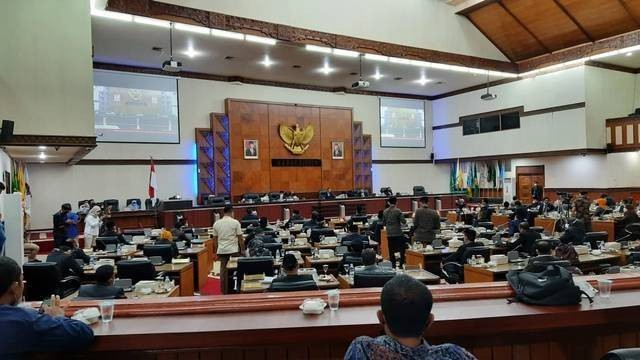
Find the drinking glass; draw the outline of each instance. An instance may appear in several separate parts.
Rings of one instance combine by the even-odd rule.
[[[112,321],[114,313],[114,309],[115,305],[114,301],[108,300],[107,301],[103,301],[99,303],[100,312],[102,320],[103,323],[107,323]]]
[[[600,279],[602,280],[598,280],[599,296],[603,298],[609,298],[611,293],[612,280],[608,279]]]
[[[323,264],[323,269],[325,277],[327,276],[327,273],[329,266],[328,264]]]
[[[328,292],[328,302],[330,310],[334,311],[338,310],[339,304],[339,291],[336,289]]]
[[[348,275],[349,275],[349,265],[347,264],[344,265],[345,274]]]

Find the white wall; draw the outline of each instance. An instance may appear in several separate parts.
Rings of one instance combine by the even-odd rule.
[[[378,0],[257,0],[161,0],[164,2],[237,16],[321,31],[398,44],[507,61],[506,57],[464,17],[454,14],[455,8],[440,0],[404,0],[400,1]]]
[[[91,53],[91,31],[89,11],[89,1],[20,0],[20,1],[0,1],[0,70],[0,118],[15,120],[14,132],[18,134],[67,135],[93,136],[92,64]]]
[[[430,193],[449,193],[449,164],[374,164],[372,169],[373,171],[373,191],[378,192],[381,187],[391,187],[394,192],[409,193],[413,192],[413,186],[420,185],[424,186],[426,191]]]
[[[606,146],[606,119],[626,116],[635,110],[637,75],[617,71],[613,71],[595,67],[586,66],[585,71],[586,110],[587,138],[587,147],[592,148],[602,148]]]
[[[586,148],[585,108],[580,108],[520,118],[521,128],[507,131],[463,136],[461,127],[446,128],[434,131],[434,147],[436,159],[511,154],[581,148]],[[470,115],[515,107],[524,106],[524,112],[577,103],[585,101],[584,66],[509,83],[491,88],[491,92],[498,95],[497,99],[490,101],[481,100],[480,96],[486,90],[480,90],[433,101],[433,122],[435,126],[457,123],[462,116]]]

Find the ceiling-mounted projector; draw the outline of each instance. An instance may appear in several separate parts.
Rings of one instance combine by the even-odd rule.
[[[488,92],[484,94],[482,94],[480,98],[483,100],[488,101],[496,99],[498,96],[496,94],[492,94]]]
[[[370,86],[370,82],[362,80],[358,80],[360,81],[355,82],[351,85],[352,89],[367,88]]]
[[[163,71],[172,72],[180,72],[182,67],[182,63],[180,61],[176,61],[176,60],[171,59],[166,61],[162,62],[162,67]]]

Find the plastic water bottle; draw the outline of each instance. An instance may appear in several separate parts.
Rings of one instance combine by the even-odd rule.
[[[165,276],[164,281],[164,287],[167,291],[168,290],[171,288],[171,281],[170,281],[168,276]]]
[[[355,270],[354,265],[352,264],[350,264],[349,269],[349,276],[352,277],[354,276]]]
[[[281,257],[281,253],[280,250],[277,250],[275,254],[276,261],[279,261]]]

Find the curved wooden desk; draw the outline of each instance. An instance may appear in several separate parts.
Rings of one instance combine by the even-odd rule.
[[[340,311],[314,316],[306,316],[296,309],[305,297],[325,296],[322,291],[176,298],[143,301],[117,300],[115,320],[111,323],[93,325],[97,340],[88,353],[77,355],[87,359],[105,359],[114,357],[142,359],[276,359],[341,358],[350,341],[360,335],[376,336],[382,332],[374,314],[379,307],[379,289],[341,289]],[[508,304],[506,298],[513,294],[505,282],[463,285],[430,286],[436,300],[433,311],[436,320],[428,331],[428,340],[433,343],[453,342],[464,346],[481,359],[597,359],[611,348],[638,346],[640,327],[640,275],[617,274],[606,277],[614,279],[612,297],[606,300],[598,299],[593,305],[585,301],[580,305],[561,307],[536,307],[518,303]],[[93,302],[75,302],[66,311],[97,304]]]

